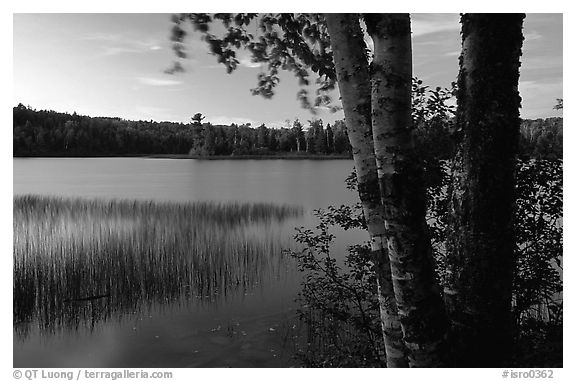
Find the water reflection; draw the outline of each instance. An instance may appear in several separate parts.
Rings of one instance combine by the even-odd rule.
[[[226,203],[198,202],[177,204],[146,201],[88,200],[32,196],[19,196],[14,199],[14,244],[13,317],[16,336],[24,340],[35,326],[41,334],[52,334],[60,330],[94,329],[97,324],[127,314],[169,304],[191,304],[224,303],[229,292],[250,289],[266,275],[278,270],[282,262],[281,249],[289,246],[289,240],[281,233],[283,221],[303,215],[301,207],[256,203]]]

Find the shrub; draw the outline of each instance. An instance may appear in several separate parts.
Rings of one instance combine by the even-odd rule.
[[[368,243],[349,246],[345,261],[340,263],[331,256],[330,245],[334,239],[333,228],[365,228],[361,205],[330,207],[326,210],[315,211],[320,222],[315,231],[301,228],[294,238],[305,246],[300,252],[291,251],[291,255],[298,261],[300,270],[306,273],[300,298],[300,317],[307,325],[307,345],[298,352],[298,356],[309,366],[383,366],[383,358],[378,303],[376,299],[376,284]],[[517,366],[557,366],[562,363],[562,245],[562,160],[532,160],[518,162],[517,175],[516,242],[516,264],[513,281],[513,303],[512,310],[515,326],[515,361]],[[435,185],[428,188],[428,208],[427,219],[431,234],[438,279],[443,284],[445,272],[444,261],[446,255],[445,244],[447,233],[449,162],[439,162],[440,175]],[[353,173],[347,180],[349,188],[355,188],[355,177]]]

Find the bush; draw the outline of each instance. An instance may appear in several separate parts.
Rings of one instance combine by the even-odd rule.
[[[320,222],[315,230],[299,229],[295,239],[305,246],[303,250],[289,253],[298,261],[300,271],[306,274],[299,297],[300,305],[300,318],[307,324],[307,345],[299,350],[298,357],[308,366],[380,366],[384,364],[383,347],[375,278],[368,242],[350,246],[345,260],[340,264],[330,255],[330,246],[334,238],[333,227],[344,229],[366,228],[360,204],[350,206],[330,207],[326,210],[314,211]],[[562,161],[531,160],[518,162],[517,173],[516,244],[516,265],[513,282],[513,303],[512,310],[515,326],[515,366],[557,366],[562,363],[562,245]],[[436,263],[437,275],[440,283],[444,283],[446,249],[448,204],[449,162],[439,162],[439,177],[435,185],[428,188],[428,219]],[[355,177],[353,173],[347,180],[348,188],[355,188]]]

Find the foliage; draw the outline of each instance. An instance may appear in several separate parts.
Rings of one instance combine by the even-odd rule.
[[[562,367],[563,293],[562,281],[563,255],[563,182],[562,178],[563,164],[562,160],[536,160],[519,162],[517,180],[517,190],[518,194],[516,235],[517,239],[517,260],[513,286],[514,292],[513,316],[517,331],[515,335],[517,349],[516,360],[519,366],[530,367]]]
[[[306,322],[308,345],[300,349],[297,354],[306,366],[316,367],[353,366],[382,366],[381,353],[383,349],[378,306],[375,275],[370,257],[371,251],[367,244],[354,245],[348,248],[348,253],[344,262],[340,262],[331,256],[330,249],[334,236],[330,231],[334,225],[346,229],[364,226],[364,222],[359,205],[352,207],[343,205],[338,208],[330,207],[326,210],[318,210],[314,212],[320,221],[315,232],[310,229],[299,229],[295,237],[296,241],[304,245],[303,251],[291,251],[290,254],[297,259],[300,271],[307,274],[299,296],[301,304],[299,311],[300,318]]]
[[[548,320],[550,316],[556,316],[556,310],[561,309],[557,302],[561,302],[562,282],[560,274],[562,270],[563,238],[562,220],[563,212],[562,160],[540,160],[534,159],[527,161],[519,160],[517,164],[516,189],[515,235],[516,243],[516,263],[513,286],[514,302],[513,314],[515,319],[516,326],[520,326],[533,317]],[[443,172],[440,183],[436,186],[428,189],[428,223],[431,233],[439,279],[443,284],[445,248],[444,244],[447,233],[448,202],[446,192],[450,179],[448,161],[442,164]]]
[[[191,116],[191,121],[194,125],[199,126],[205,118],[201,113],[196,113],[192,118]]]
[[[449,214],[449,208],[448,190],[451,179],[449,174],[450,172],[450,161],[439,161],[438,166],[438,175],[434,184],[430,185],[427,189],[427,220],[434,256],[436,268],[436,275],[440,285],[445,286],[446,263],[445,260],[447,254],[445,244],[449,234],[448,228]]]
[[[517,262],[514,280],[514,317],[517,325],[521,325],[533,318],[549,320],[557,319],[562,307],[562,282],[560,273],[562,269],[563,229],[563,192],[562,177],[563,163],[559,160],[532,160],[519,163],[517,178],[517,203],[516,218]]]
[[[563,322],[562,275],[563,238],[562,219],[563,213],[562,160],[552,160],[532,159],[518,161],[516,169],[515,250],[515,263],[513,281],[513,297],[512,312],[515,344],[513,357],[516,366],[528,367],[541,366],[562,366],[562,326]],[[444,283],[445,269],[445,241],[447,234],[448,201],[446,193],[450,179],[448,162],[444,162],[442,179],[437,185],[428,189],[428,223],[430,228],[437,267],[437,273],[440,283]]]
[[[186,58],[184,42],[188,34],[186,24],[190,24],[194,32],[199,33],[218,62],[225,66],[227,73],[231,73],[238,68],[239,61],[236,52],[244,50],[250,53],[252,62],[263,64],[257,79],[257,86],[251,90],[252,94],[270,98],[274,95],[275,88],[280,81],[279,70],[286,70],[293,73],[301,86],[308,86],[310,82],[310,71],[317,76],[316,98],[311,101],[306,88],[302,88],[297,94],[302,106],[314,112],[319,107],[331,107],[334,111],[339,107],[331,106],[330,92],[335,88],[336,79],[329,37],[323,16],[319,14],[294,14],[288,13],[240,14],[219,13],[215,14],[199,13],[184,13],[173,16],[172,40],[174,43],[173,48],[178,58]],[[182,68],[181,64],[177,62],[176,67]],[[171,73],[182,70],[170,70]]]
[[[522,121],[520,129],[520,155],[524,158],[532,158],[553,160],[556,159],[562,159],[563,155],[563,118],[546,118],[548,119],[526,120]]]
[[[553,108],[556,110],[562,110],[563,108],[563,99],[561,98],[557,99],[556,98],[557,103]]]
[[[305,307],[301,312],[301,317],[308,325],[310,346],[300,353],[306,365],[343,366],[352,364],[358,366],[379,366],[378,350],[381,346],[380,335],[370,336],[367,332],[378,332],[379,312],[372,293],[375,286],[371,271],[372,264],[367,256],[368,246],[354,246],[348,252],[345,263],[341,266],[331,258],[329,245],[317,245],[314,234],[307,230],[304,236],[301,231],[296,238],[308,248],[304,252],[293,254],[301,264],[301,269],[309,274],[304,284],[304,291],[300,296]],[[562,230],[558,220],[562,215],[562,161],[519,161],[517,182],[518,204],[516,216],[518,230],[517,239],[517,260],[514,284],[517,350],[520,363],[527,364],[528,358],[521,353],[528,347],[538,350],[553,345],[562,316],[562,303],[556,299],[562,289],[558,268],[562,253]],[[425,162],[428,202],[427,219],[433,246],[438,280],[443,283],[445,272],[445,243],[447,236],[448,201],[447,194],[450,177],[450,161],[453,144],[449,136],[452,125],[453,107],[448,104],[454,89],[429,89],[416,79],[413,88],[413,102],[415,131],[418,147]],[[333,238],[327,233],[332,227],[349,228],[363,228],[364,222],[360,205],[331,207],[326,210],[317,212],[321,222],[317,230],[323,242]],[[348,188],[354,189],[356,185],[355,171],[346,180]],[[357,275],[359,267],[365,272],[358,279],[350,275],[354,271]],[[363,301],[354,300],[353,295],[366,295],[367,299]],[[351,355],[358,348],[365,348],[357,356]],[[429,147],[445,147],[436,151]],[[366,251],[361,254],[360,247]]]
[[[257,128],[252,128],[250,124],[214,125],[202,122],[204,116],[200,113],[196,113],[188,124],[168,122],[140,121],[130,121],[117,118],[99,118],[42,110],[38,111],[20,104],[13,109],[13,147],[15,156],[36,156],[40,155],[73,156],[139,155],[154,154],[190,154],[202,156],[223,155],[270,155],[304,151],[308,154],[337,154],[342,156],[349,155],[349,150],[344,123],[336,123],[333,128],[328,125],[325,130],[321,120],[309,122],[319,126],[305,130],[297,119],[291,128],[269,129],[264,123]],[[315,141],[306,152],[308,135]],[[326,142],[320,140],[319,136],[326,137]],[[327,135],[328,126],[331,132]]]
[[[366,228],[360,205],[331,207],[326,210],[315,212],[320,221],[315,231],[300,229],[295,239],[306,247],[301,251],[291,253],[306,276],[300,296],[301,304],[300,315],[307,325],[309,346],[299,353],[305,364],[311,366],[381,366],[382,362],[378,355],[382,346],[373,267],[367,243],[351,246],[343,264],[333,258],[330,247],[336,229]],[[514,299],[513,314],[515,318],[516,360],[518,366],[551,366],[561,364],[562,300],[562,162],[543,160],[518,161],[517,172],[516,250],[517,257],[514,276]],[[432,239],[438,279],[442,284],[445,274],[444,264],[448,209],[447,188],[450,179],[448,161],[442,161],[439,182],[428,189],[428,208],[427,217]],[[354,173],[346,180],[349,188],[355,188],[356,178]],[[531,351],[539,351],[537,356]]]
[[[426,186],[436,186],[442,182],[442,174],[441,161],[452,158],[455,152],[455,145],[451,135],[454,127],[456,106],[455,101],[456,83],[452,83],[450,88],[437,87],[432,89],[428,86],[423,85],[421,80],[414,78],[412,82],[412,115],[414,130],[415,147],[424,169]]]
[[[118,118],[89,117],[76,114],[61,113],[47,110],[35,110],[20,104],[13,109],[13,152],[15,156],[53,155],[72,156],[95,155],[152,154],[184,154],[188,152],[196,137],[197,127],[180,123],[144,121],[129,121]]]
[[[307,342],[305,347],[298,350],[297,356],[305,366],[316,367],[338,367],[355,366],[382,367],[383,345],[380,324],[379,308],[376,289],[376,281],[370,249],[368,243],[352,245],[348,248],[346,258],[340,261],[331,256],[331,245],[335,236],[330,232],[336,229],[367,229],[360,202],[354,205],[330,206],[324,210],[315,210],[314,214],[320,220],[315,230],[299,228],[295,237],[296,241],[304,245],[302,251],[288,250],[289,254],[297,260],[300,270],[306,274],[302,289],[299,295],[300,307],[298,311],[300,319],[304,321],[307,328]],[[346,181],[348,189],[355,190],[356,178],[354,170]]]

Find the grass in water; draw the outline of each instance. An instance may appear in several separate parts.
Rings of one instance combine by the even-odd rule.
[[[302,209],[297,207],[267,204],[195,202],[182,204],[141,201],[67,199],[35,196],[19,196],[14,198],[14,237],[13,318],[15,330],[25,336],[31,322],[37,321],[40,331],[53,331],[59,327],[76,328],[83,323],[94,324],[114,314],[120,315],[153,303],[164,303],[181,299],[212,300],[235,288],[248,288],[260,279],[283,248],[279,232],[274,230],[275,223],[302,214]]]

